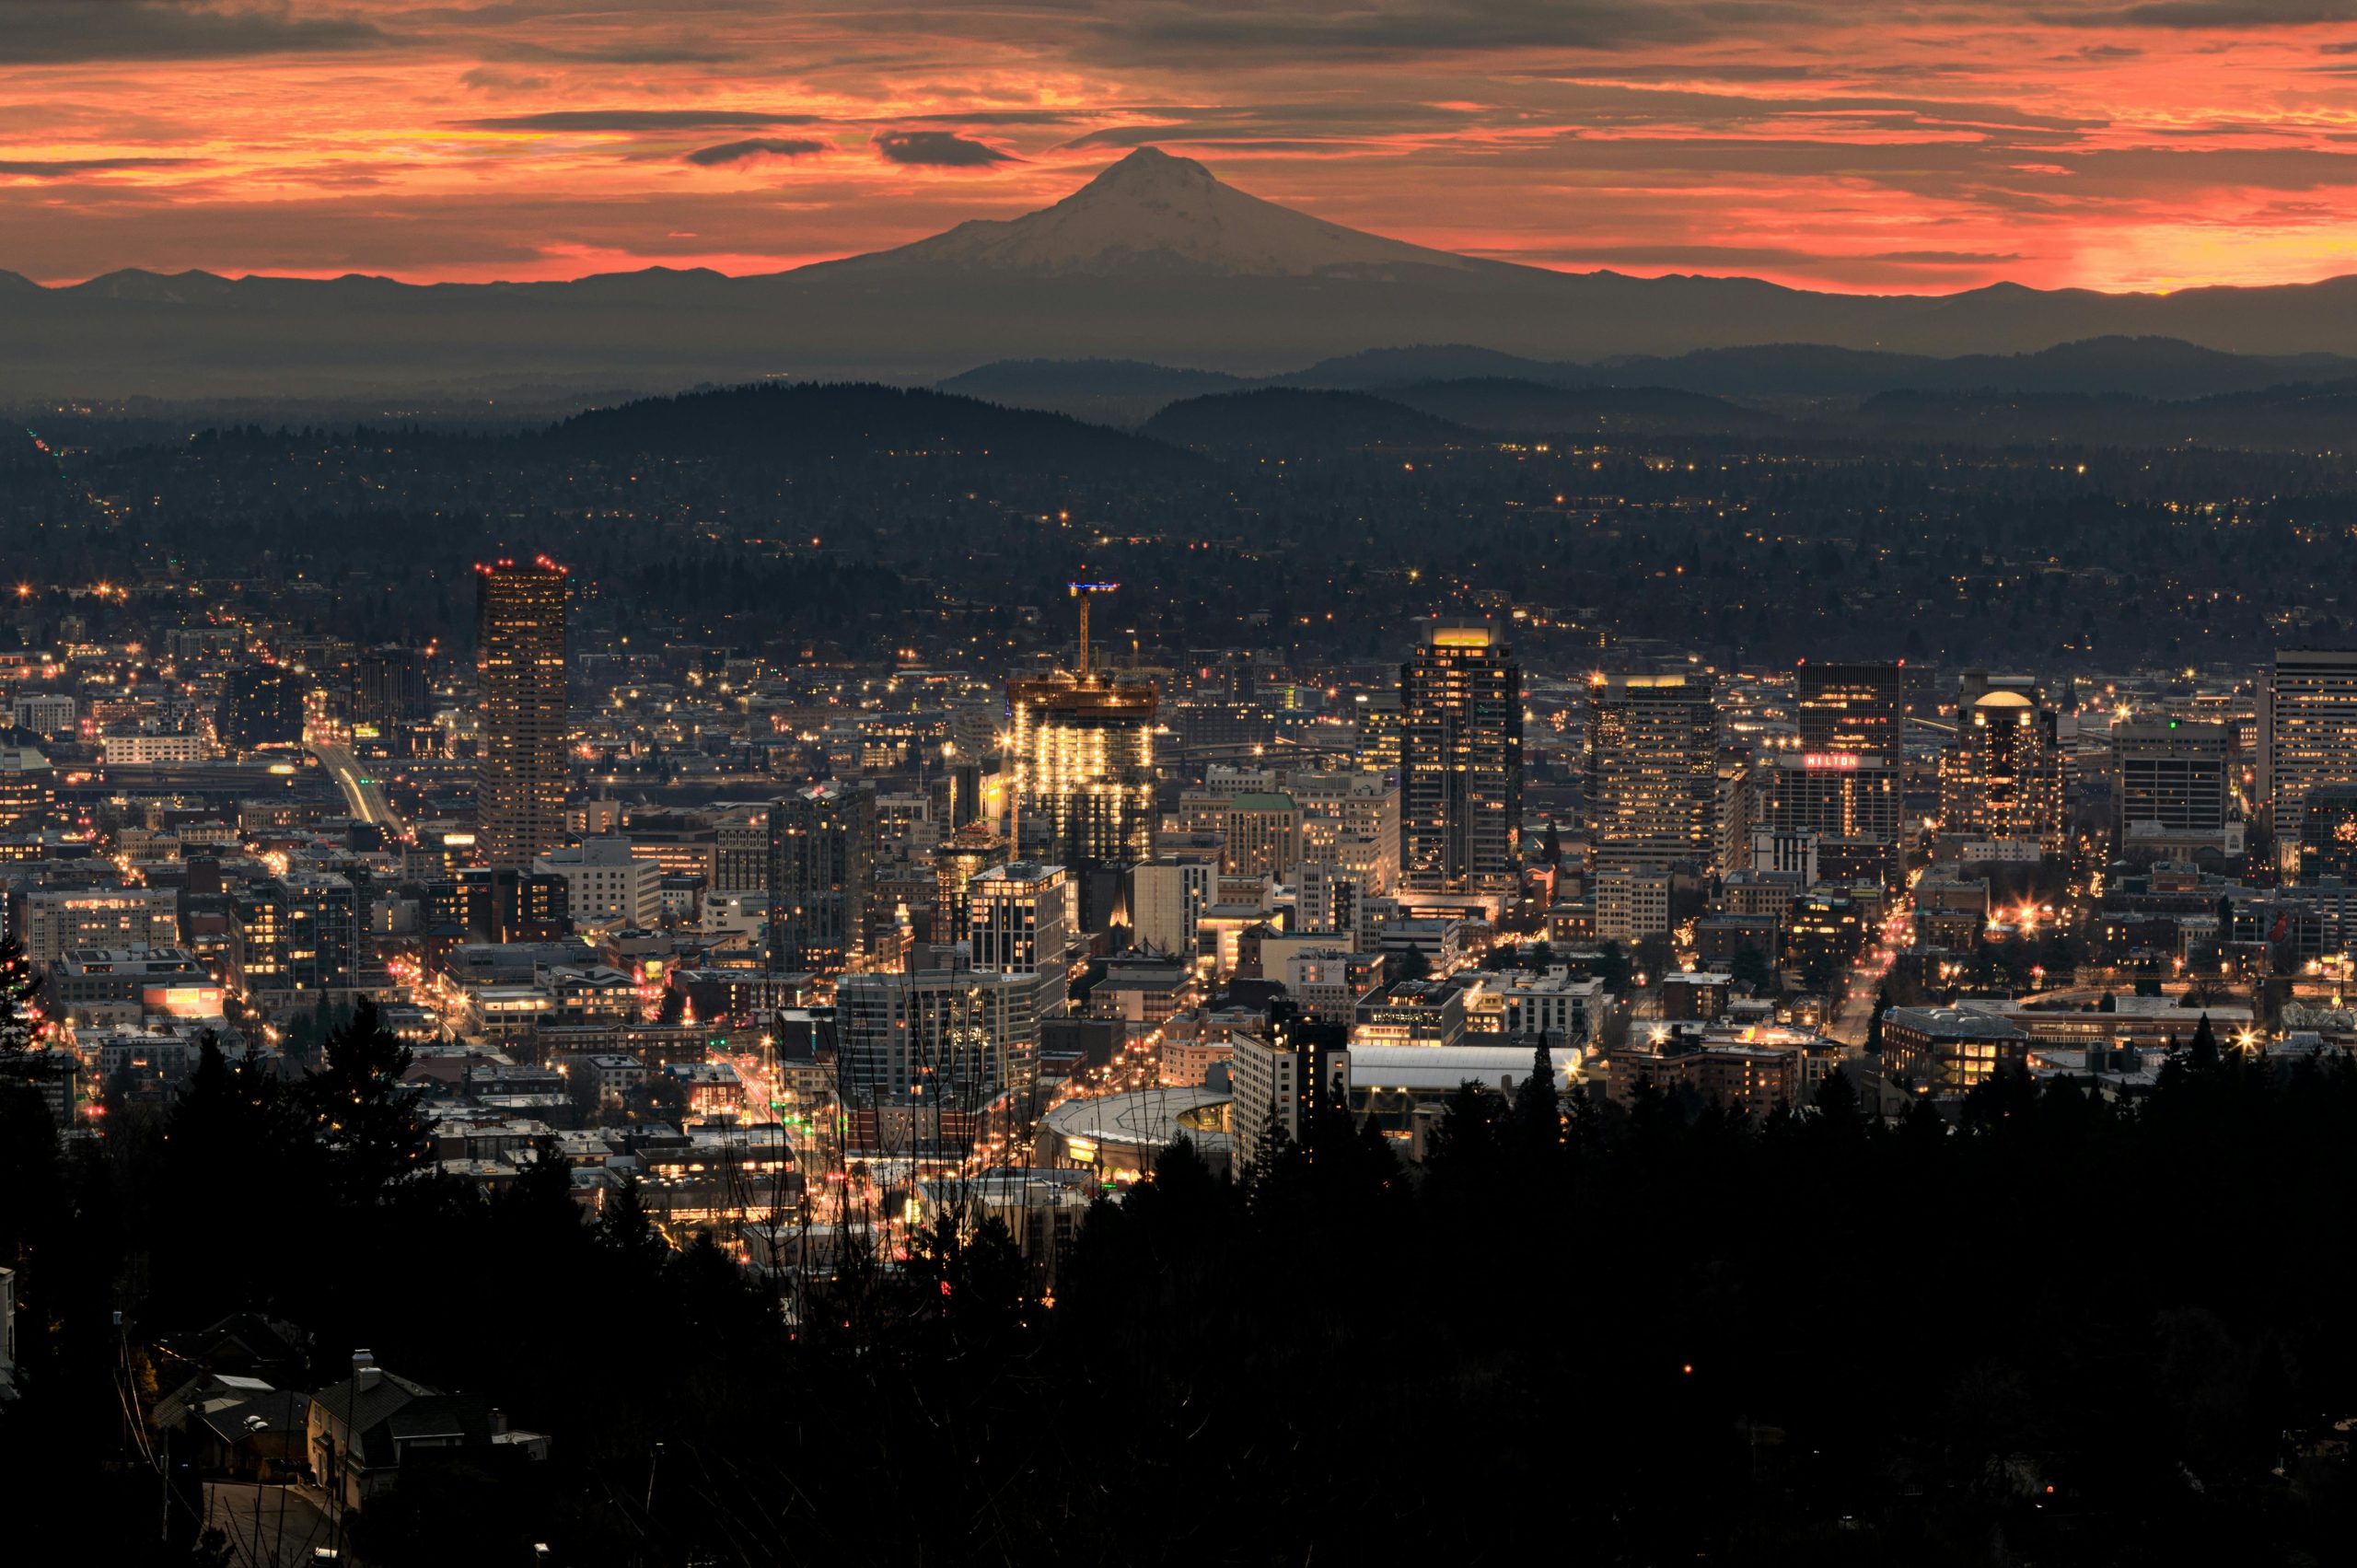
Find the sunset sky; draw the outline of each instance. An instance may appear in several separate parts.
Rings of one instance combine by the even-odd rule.
[[[1945,291],[2000,280],[2119,289],[2304,280],[2357,270],[2357,0],[2175,0],[1875,6],[1794,0],[1060,0],[917,8],[860,0],[447,0],[442,4],[122,0],[0,0],[0,266],[51,283],[126,267],[328,274],[360,271],[419,281],[554,278],[659,263],[753,273],[907,242],[971,216],[1007,216],[1051,202],[1137,144],[1192,155],[1240,187],[1333,220],[1430,245],[1569,270],[1734,273],[1842,289]]]

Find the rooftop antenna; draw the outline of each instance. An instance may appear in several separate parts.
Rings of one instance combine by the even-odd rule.
[[[1091,673],[1090,604],[1092,596],[1116,591],[1120,586],[1116,583],[1105,582],[1073,582],[1068,585],[1070,596],[1079,602],[1079,618],[1078,666],[1081,678],[1086,680]]]

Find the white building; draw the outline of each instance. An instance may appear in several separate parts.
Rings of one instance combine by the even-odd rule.
[[[618,926],[650,929],[658,924],[661,906],[660,880],[664,871],[656,860],[633,858],[632,842],[622,836],[587,839],[582,844],[560,847],[534,859],[534,873],[563,877],[566,884],[571,918],[576,926]]]
[[[1215,862],[1164,858],[1132,869],[1130,912],[1134,944],[1171,954],[1182,954],[1193,947],[1202,912],[1212,901],[1218,872]]]
[[[205,759],[205,742],[197,735],[133,734],[101,737],[102,759],[107,765],[134,766],[197,762]]]
[[[1628,943],[1667,932],[1670,927],[1670,876],[1665,871],[1617,867],[1604,870],[1596,878],[1596,928],[1599,938]]]
[[[28,956],[37,963],[56,964],[68,950],[83,947],[159,948],[179,946],[178,897],[172,889],[84,887],[36,889],[26,893],[24,944]]]

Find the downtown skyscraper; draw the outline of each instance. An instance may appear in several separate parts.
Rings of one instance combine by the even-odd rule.
[[[1717,724],[1713,683],[1706,674],[1598,676],[1591,684],[1585,791],[1596,864],[1601,872],[1631,868],[1662,873],[1679,863],[1708,867],[1716,853],[1718,800]]]
[[[525,867],[564,840],[564,810],[570,775],[566,749],[565,653],[568,580],[565,570],[544,556],[526,564],[505,560],[478,567],[478,694],[481,751],[477,785],[478,851],[491,865]]]
[[[1402,668],[1399,729],[1401,877],[1409,890],[1427,892],[1465,892],[1510,889],[1516,877],[1522,786],[1522,707],[1520,672],[1510,647],[1487,622],[1434,621],[1425,625],[1418,646]]]

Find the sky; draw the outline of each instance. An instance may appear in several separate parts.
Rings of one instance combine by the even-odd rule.
[[[420,282],[562,278],[657,264],[759,273],[907,242],[971,217],[1006,217],[1049,203],[1140,144],[1197,157],[1230,183],[1321,217],[1430,246],[1570,271],[1736,273],[1840,291],[1945,292],[2001,281],[2119,290],[2293,282],[2357,271],[2357,0],[2038,0],[1882,5],[1809,0],[1050,0],[912,6],[884,0],[0,0],[0,267],[53,284],[123,268],[330,275],[357,271]]]

